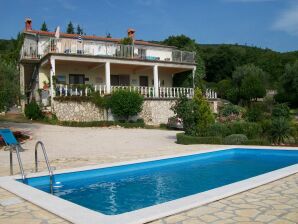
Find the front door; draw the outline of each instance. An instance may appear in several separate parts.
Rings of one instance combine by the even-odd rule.
[[[140,76],[139,79],[139,84],[140,86],[144,86],[148,87],[148,77],[146,76]]]
[[[69,74],[69,84],[85,84],[85,75],[83,74]]]

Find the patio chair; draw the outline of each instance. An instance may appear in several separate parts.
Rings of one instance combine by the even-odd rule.
[[[0,135],[3,139],[6,145],[11,147],[13,149],[18,146],[19,147],[19,151],[24,151],[24,150],[13,134],[10,129],[0,129]]]

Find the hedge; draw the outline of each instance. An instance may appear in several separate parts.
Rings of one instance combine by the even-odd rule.
[[[262,136],[262,128],[261,124],[252,122],[234,121],[235,122],[223,123],[216,123],[210,126],[206,132],[206,136],[210,136],[225,137],[234,134],[241,134],[245,135],[250,139],[259,138],[257,137]]]
[[[264,146],[270,145],[270,142],[266,139],[250,139],[246,141],[245,140],[244,145],[266,145]]]
[[[100,121],[84,122],[66,121],[56,121],[55,125],[56,124],[63,126],[78,127],[103,127],[118,126],[126,128],[143,128],[145,127],[145,123],[143,122],[125,122],[125,123],[113,121]],[[50,121],[49,123],[51,123]]]
[[[188,145],[191,144],[222,144],[222,138],[218,137],[195,137],[186,135],[183,133],[179,133],[175,136],[177,136],[177,143],[180,144]]]
[[[224,144],[224,142],[222,138],[220,137],[197,137],[185,135],[184,133],[179,133],[175,136],[177,136],[177,143],[180,144],[188,145],[195,144]],[[270,145],[270,142],[266,139],[250,139],[245,141],[238,145]]]

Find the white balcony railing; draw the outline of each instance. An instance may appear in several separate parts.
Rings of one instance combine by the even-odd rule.
[[[142,95],[146,98],[165,98],[169,99],[174,98],[179,98],[183,96],[190,98],[194,97],[194,92],[193,88],[171,87],[159,87],[159,96],[155,96],[155,87],[135,86],[111,86],[111,93],[120,89],[125,90],[135,91]],[[57,84],[55,90],[56,96],[89,96],[93,92],[99,92],[103,96],[108,94],[106,85],[95,85],[91,87],[82,87],[74,85],[69,85]],[[217,93],[211,89],[207,89],[204,96],[208,99],[217,99]]]
[[[21,54],[21,58],[41,58],[49,53],[71,54],[78,55],[100,56],[107,57],[123,58],[130,59],[152,61],[161,61],[183,63],[195,63],[195,53],[186,51],[174,50],[163,50],[156,48],[147,46],[145,50],[140,45],[125,45],[106,42],[93,41],[83,40],[64,38],[50,38],[49,40],[40,45],[38,50],[37,44],[33,46],[33,45],[24,44],[22,50]]]
[[[25,44],[27,45],[23,45],[21,49],[20,54],[21,59],[38,59],[41,57],[38,54],[38,49],[36,44]]]

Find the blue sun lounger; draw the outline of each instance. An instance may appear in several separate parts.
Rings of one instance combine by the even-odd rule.
[[[13,134],[10,129],[0,129],[0,135],[3,139],[6,145],[11,147],[14,148],[14,147],[19,146],[19,151],[24,151],[24,150]]]
[[[12,153],[15,148],[19,164],[22,177],[23,180],[25,180],[25,176],[23,167],[19,152],[24,150],[11,131],[12,130],[6,129],[0,129],[0,135],[3,139],[4,141],[7,146],[10,146],[10,174],[13,175],[13,162]]]

